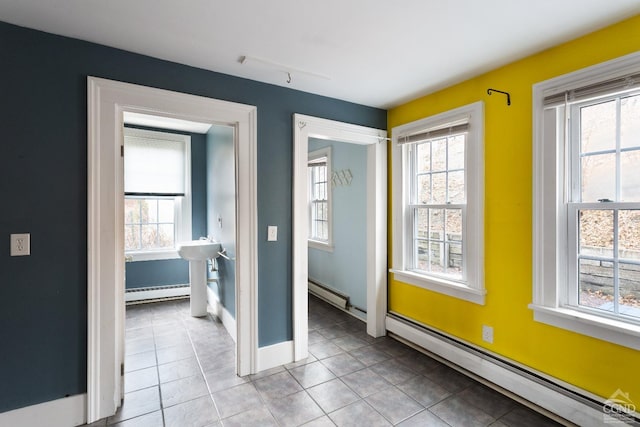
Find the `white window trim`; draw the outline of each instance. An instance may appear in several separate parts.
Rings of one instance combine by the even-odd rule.
[[[328,213],[328,240],[326,241],[309,238],[308,241],[308,246],[311,248],[317,249],[329,252],[333,252],[334,248],[333,237],[333,215],[332,192],[333,194],[331,183],[332,172],[331,147],[327,147],[320,149],[308,153],[308,160],[311,161],[319,158],[326,157],[327,159],[327,191]],[[309,221],[311,221],[311,217],[309,212]]]
[[[534,312],[534,319],[540,322],[627,347],[640,350],[640,325],[628,323],[565,306],[567,299],[567,275],[568,233],[567,220],[565,166],[567,160],[562,145],[558,143],[555,112],[544,111],[544,97],[609,79],[623,76],[640,69],[640,51],[632,54],[542,82],[533,86],[533,251],[533,302],[529,306]]]
[[[474,303],[484,305],[486,292],[484,285],[484,102],[477,102],[433,116],[392,128],[393,200],[392,222],[393,232],[393,257],[391,271],[397,280],[416,286]],[[465,240],[463,244],[466,279],[466,284],[431,275],[420,274],[409,270],[406,264],[408,249],[407,229],[410,225],[407,206],[410,195],[410,177],[405,172],[405,168],[408,163],[408,151],[406,146],[398,143],[399,136],[415,133],[442,124],[454,122],[461,119],[468,119],[470,128],[467,138],[465,157],[465,185],[466,203]]]
[[[175,239],[176,246],[180,242],[188,241],[192,240],[192,199],[191,176],[191,137],[187,135],[173,133],[132,128],[125,127],[123,131],[124,136],[146,137],[155,139],[175,141],[183,141],[185,144],[185,164],[184,168],[185,176],[185,195],[182,197],[176,197],[175,200],[182,203],[175,203],[176,207],[175,212],[175,230],[176,234]],[[181,259],[176,247],[169,249],[128,251],[124,251],[128,262]]]

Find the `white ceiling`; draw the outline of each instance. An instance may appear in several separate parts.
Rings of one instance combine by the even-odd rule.
[[[0,0],[0,21],[81,39],[188,65],[376,107],[388,108],[590,32],[640,12],[640,0],[257,0]],[[259,60],[240,64],[242,56]]]

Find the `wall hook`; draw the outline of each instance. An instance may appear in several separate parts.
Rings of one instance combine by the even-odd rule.
[[[493,92],[501,93],[507,96],[507,105],[510,106],[511,104],[510,94],[507,92],[502,91],[490,88],[487,90],[488,95],[492,95],[492,91]]]
[[[288,71],[287,74],[288,77],[286,82],[289,84],[290,84],[292,80],[291,75],[290,71],[289,73]]]

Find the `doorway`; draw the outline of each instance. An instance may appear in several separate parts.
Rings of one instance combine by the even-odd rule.
[[[123,214],[124,192],[122,150],[124,113],[136,113],[195,122],[230,126],[235,129],[236,201],[236,301],[235,314],[237,338],[236,345],[236,371],[241,376],[255,372],[257,348],[257,264],[256,145],[257,107],[97,78],[88,77],[88,231],[87,287],[88,307],[87,417],[89,423],[113,414],[121,402],[124,352],[124,290],[122,285],[124,278],[124,233]]]
[[[384,321],[387,307],[387,228],[386,223],[387,201],[387,158],[386,131],[298,114],[293,114],[294,142],[293,222],[293,294],[294,360],[297,361],[308,357],[308,258],[309,214],[308,208],[309,192],[308,169],[309,139],[316,139],[338,141],[342,143],[360,144],[367,147],[366,188],[367,193],[366,244],[366,295],[367,303],[366,312],[367,334],[376,337],[383,336],[386,332]]]

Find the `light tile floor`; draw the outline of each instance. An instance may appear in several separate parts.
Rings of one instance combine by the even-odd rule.
[[[189,301],[185,300],[139,305],[127,307],[126,319],[125,401],[115,416],[96,422],[90,426],[153,427],[310,426],[444,426],[553,426],[558,424],[486,387],[439,362],[399,342],[387,337],[375,339],[366,335],[364,323],[311,296],[309,302],[309,359],[243,378],[235,376],[234,344],[222,324],[213,317],[193,318],[189,315]]]

